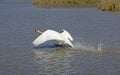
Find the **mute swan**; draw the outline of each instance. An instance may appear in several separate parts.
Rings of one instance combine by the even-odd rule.
[[[44,32],[41,31],[37,29],[35,29],[35,32],[41,35],[39,36],[32,42],[35,47],[36,47],[46,42],[46,41],[55,40],[58,46],[59,45],[68,45],[72,47],[74,47],[74,46],[71,41],[73,41],[73,40],[72,36],[69,34],[70,33],[65,30],[64,29],[62,33],[56,32],[58,31],[51,30],[49,29]]]

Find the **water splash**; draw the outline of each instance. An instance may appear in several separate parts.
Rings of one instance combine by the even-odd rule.
[[[92,51],[100,53],[102,53],[102,44],[100,43],[96,46],[97,45],[88,44],[84,42],[83,43],[79,42],[75,42],[74,45],[74,49],[87,51]]]
[[[95,47],[89,44],[90,45],[88,45],[84,43],[76,42],[75,44],[74,42],[74,47],[75,45],[74,49],[78,49],[85,50],[95,50]]]
[[[102,47],[101,41],[98,45],[97,51],[98,53],[102,53],[103,52]]]

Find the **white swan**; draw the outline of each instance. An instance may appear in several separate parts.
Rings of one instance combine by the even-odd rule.
[[[64,29],[62,33],[59,33],[59,32],[52,30],[49,29],[44,32],[38,31],[36,31],[38,30],[34,31],[42,35],[39,36],[32,42],[35,47],[40,45],[46,42],[46,41],[55,40],[57,43],[57,45],[70,45],[68,46],[74,47],[74,46],[71,41],[73,41],[73,39],[71,35],[65,30]]]

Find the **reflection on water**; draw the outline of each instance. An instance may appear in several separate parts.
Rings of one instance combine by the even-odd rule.
[[[95,51],[90,51],[78,49],[61,48],[57,48],[59,49],[53,49],[49,50],[49,49],[44,50],[40,49],[34,49],[33,51],[35,55],[35,61],[37,62],[39,71],[38,70],[38,74],[43,75],[74,75],[72,74],[76,75],[80,74],[87,75],[97,75],[102,73],[107,69],[109,73],[111,71],[112,74],[111,75],[117,74],[118,73],[114,70],[111,70],[117,68],[119,66],[120,68],[119,63],[116,63],[116,65],[111,64],[115,62],[110,60],[113,60],[109,58],[111,54],[112,53],[112,55],[117,55],[115,54],[119,55],[120,53],[111,52],[105,52],[104,50],[103,54],[100,54]],[[117,58],[114,59],[118,61],[118,56]],[[107,58],[109,59],[104,59]],[[107,75],[107,72],[106,73]]]
[[[49,75],[55,74],[60,75],[58,74],[63,75],[61,74],[66,75],[68,75],[70,72],[70,74],[75,72],[71,64],[72,58],[73,60],[74,55],[78,55],[76,54],[77,52],[75,50],[71,49],[66,49],[58,48],[60,49],[56,49],[48,52],[46,51],[39,50],[37,51],[38,50],[33,50],[35,54],[35,57],[36,61],[39,65],[39,70],[40,68],[39,74],[49,74],[47,75],[51,74]]]

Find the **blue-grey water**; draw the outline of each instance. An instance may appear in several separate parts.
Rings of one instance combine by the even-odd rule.
[[[62,8],[58,9],[56,8],[54,9],[36,8],[31,5],[31,0],[26,0],[26,3],[22,0],[20,1],[16,0],[12,0],[12,2],[9,0],[1,0],[0,3],[0,75],[120,75],[120,12],[103,12],[93,8],[70,8],[72,9]],[[74,41],[75,49],[65,48],[59,48],[53,47],[53,42],[48,42],[37,48],[36,48],[32,45],[32,41],[39,35],[33,32],[35,28],[41,29],[43,31],[44,31],[48,29],[53,29],[59,32],[61,32],[63,28],[70,32],[74,39]],[[97,52],[97,48],[101,45],[102,52]]]

